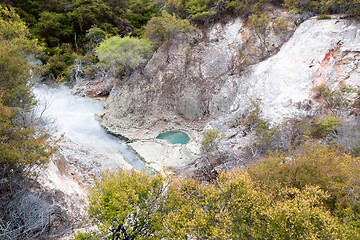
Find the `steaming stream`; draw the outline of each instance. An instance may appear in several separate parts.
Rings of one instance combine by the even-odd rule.
[[[42,115],[47,119],[53,119],[55,126],[58,131],[58,135],[64,133],[66,138],[72,142],[77,144],[81,144],[99,153],[108,157],[114,161],[116,166],[116,160],[120,161],[123,159],[133,166],[137,170],[142,170],[146,167],[144,163],[132,150],[132,149],[119,139],[107,133],[101,126],[94,116],[103,109],[102,105],[103,101],[72,95],[68,87],[61,85],[56,88],[52,88],[43,84],[41,84],[34,89],[34,93],[39,101],[41,106],[45,106],[46,109]]]

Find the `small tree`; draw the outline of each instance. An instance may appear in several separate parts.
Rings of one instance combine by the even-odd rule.
[[[218,129],[211,129],[203,132],[203,138],[201,142],[201,146],[200,149],[203,154],[201,158],[198,161],[196,174],[198,179],[202,179],[208,181],[212,181],[217,178],[218,172],[215,168],[221,165],[225,157],[219,148],[220,143],[225,136],[225,134],[220,132]]]
[[[134,170],[128,171],[119,169],[115,172],[105,172],[100,177],[95,180],[95,185],[92,189],[89,195],[90,205],[89,211],[90,215],[93,219],[93,223],[97,225],[102,235],[112,239],[125,239],[129,240],[138,239],[149,239],[154,238],[154,233],[158,231],[161,227],[161,223],[163,219],[163,205],[165,196],[164,192],[167,186],[164,177],[159,174],[155,176],[150,176]],[[82,234],[78,234],[78,240],[85,236]]]
[[[175,14],[171,15],[165,11],[163,11],[161,17],[153,17],[148,23],[145,28],[144,37],[151,40],[156,48],[164,41],[170,40],[172,38],[176,35],[181,33],[188,35],[192,33],[196,28],[190,24],[188,20],[178,18]]]
[[[37,41],[29,39],[30,34],[25,24],[16,13],[14,9],[0,7],[0,239],[33,239],[39,237],[50,229],[51,215],[53,211],[51,207],[34,195],[28,193],[29,182],[27,176],[33,176],[34,169],[47,163],[50,156],[56,149],[48,134],[34,127],[30,111],[35,102],[31,91],[31,67],[29,61],[42,48],[37,45]]]
[[[0,157],[0,180],[4,178],[11,178],[11,175],[16,172],[20,172],[24,175],[28,175],[34,168],[45,163],[49,160],[50,155],[54,152],[55,148],[50,145],[48,134],[42,132],[31,126],[28,126],[18,119],[19,115],[17,112],[10,108],[3,105],[0,94]]]
[[[265,53],[268,54],[269,50],[266,41],[266,34],[267,28],[271,18],[269,14],[265,12],[261,12],[259,9],[259,4],[254,5],[254,12],[249,18],[250,29],[251,29],[260,42],[260,46]]]
[[[0,179],[11,173],[9,169],[25,173],[37,165],[41,165],[47,161],[53,150],[48,141],[48,135],[43,133],[32,126],[28,126],[28,111],[34,104],[33,96],[31,92],[31,80],[29,58],[42,49],[37,45],[37,41],[28,39],[30,34],[25,24],[15,12],[12,8],[4,8],[0,6],[0,157]]]
[[[220,133],[220,130],[216,129],[211,129],[203,132],[203,135],[202,133],[203,138],[201,142],[201,146],[200,148],[201,152],[207,154],[211,155],[216,156],[220,153],[218,146],[222,139],[224,139],[225,135],[224,133]]]
[[[21,21],[20,17],[16,14],[14,9],[10,8],[10,9],[0,6],[0,91],[2,91],[2,100],[4,105],[14,107],[31,107],[33,103],[29,79],[30,79],[30,69],[29,58],[41,50],[36,40],[29,39],[30,34],[25,23]]]
[[[96,48],[95,53],[100,60],[104,62],[115,76],[121,78],[129,75],[135,70],[143,67],[150,58],[152,56],[153,52],[150,42],[148,40],[129,37],[122,38],[118,36],[114,36],[107,39],[100,43],[100,45]]]
[[[105,40],[108,34],[103,30],[99,28],[95,25],[94,26],[87,30],[86,33],[86,37],[90,42],[94,44],[98,44]]]

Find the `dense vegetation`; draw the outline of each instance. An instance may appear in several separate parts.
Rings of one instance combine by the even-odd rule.
[[[112,70],[114,75],[120,78],[123,76],[130,75],[130,73],[142,66],[143,66],[152,55],[153,52],[151,46],[150,42],[144,39],[137,39],[137,38],[113,36],[100,43],[99,47],[96,50],[96,54],[100,60],[106,63],[108,67]]]
[[[153,41],[155,47],[178,31],[170,31],[176,29],[181,32],[190,28],[186,22],[178,22],[182,19],[188,21],[192,24],[200,27],[217,21],[224,16],[235,15],[249,18],[251,27],[259,34],[270,20],[269,15],[263,11],[270,5],[282,6],[294,14],[300,13],[307,17],[317,15],[326,18],[328,14],[346,13],[352,16],[360,16],[360,3],[356,0],[345,1],[341,0],[334,1],[330,0],[317,1],[313,0],[308,1],[286,0],[248,0],[244,1],[234,0],[154,0],[51,0],[47,1],[37,0],[30,1],[20,0],[7,0],[4,4],[14,7],[21,17],[28,25],[33,37],[38,39],[45,44],[46,50],[40,58],[47,67],[43,77],[59,81],[69,80],[71,73],[71,67],[80,55],[91,54],[93,47],[108,37],[117,35],[121,37],[127,36],[148,38]]]
[[[38,218],[39,214],[45,216],[51,213],[35,203],[40,200],[32,195],[27,195],[28,177],[35,174],[34,169],[42,166],[49,160],[49,156],[54,152],[55,148],[48,135],[42,131],[31,113],[35,103],[31,90],[31,72],[35,72],[37,66],[32,66],[30,62],[42,49],[34,39],[30,40],[30,34],[25,24],[13,9],[4,8],[0,6],[0,239],[24,239],[39,235],[46,227],[43,221]],[[42,211],[34,212],[35,207]]]
[[[77,234],[76,239],[187,239],[358,239],[360,230],[359,181],[360,128],[356,120],[347,120],[350,111],[355,117],[359,112],[359,92],[343,89],[333,95],[325,85],[317,89],[319,97],[325,104],[324,112],[310,119],[290,119],[276,127],[261,118],[261,102],[255,101],[245,118],[234,121],[234,127],[242,127],[245,134],[253,134],[254,142],[248,146],[247,158],[259,160],[256,164],[250,165],[245,169],[213,174],[203,182],[190,179],[173,179],[160,175],[152,176],[132,171],[107,172],[98,177],[89,197],[89,213],[97,230]],[[212,0],[170,0],[166,1],[136,0],[56,0],[42,1],[8,0],[4,4],[14,7],[20,18],[12,8],[0,8],[0,184],[0,237],[19,238],[32,238],[41,234],[46,225],[42,223],[30,228],[24,213],[28,208],[15,211],[20,192],[15,190],[33,169],[46,163],[54,149],[47,135],[37,128],[29,110],[35,105],[31,92],[31,73],[36,71],[29,63],[34,55],[44,63],[43,76],[53,80],[62,80],[68,78],[77,57],[95,63],[99,60],[105,63],[115,77],[122,78],[142,67],[161,43],[169,41],[178,33],[192,33],[195,24],[199,27],[215,22],[225,15],[238,15],[248,19],[249,25],[261,34],[270,17],[263,10],[270,4],[283,6],[292,12],[312,16],[317,14],[326,19],[326,14],[343,13],[358,17],[360,13],[360,4],[357,0],[343,1],[249,0],[245,1],[233,0],[224,1]],[[216,129],[204,133],[202,151],[208,163],[224,157],[217,145],[225,137]],[[351,101],[346,101],[346,93],[357,96]]]
[[[45,161],[51,152],[51,147],[46,144],[46,134],[44,134],[31,125],[32,119],[29,110],[35,105],[31,90],[30,72],[31,66],[29,60],[42,49],[38,46],[36,40],[30,40],[28,31],[25,25],[14,11],[0,7],[0,14],[0,84],[1,132],[0,137],[2,143],[0,147],[1,159],[1,167],[3,171],[0,176],[3,177],[9,177],[9,169],[18,170],[22,171],[33,164],[39,164]]]
[[[309,141],[288,156],[275,153],[261,160],[258,164],[250,165],[246,171],[237,170],[221,174],[212,184],[202,184],[194,180],[184,179],[170,179],[158,175],[151,177],[140,172],[119,170],[114,173],[108,172],[99,177],[89,197],[90,203],[89,213],[99,230],[85,233],[77,233],[76,239],[189,239],[196,239],[359,239],[359,193],[360,160],[340,152],[333,148]]]

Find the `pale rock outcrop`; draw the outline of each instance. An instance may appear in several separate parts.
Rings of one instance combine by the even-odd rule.
[[[111,91],[114,85],[114,79],[104,68],[101,64],[97,63],[95,64],[91,62],[78,59],[73,67],[70,72],[70,79],[69,81],[72,86],[72,93],[76,95],[84,96],[92,98],[107,98]]]
[[[162,140],[139,140],[129,144],[136,152],[144,158],[150,168],[154,169],[159,172],[166,171],[167,173],[175,171],[178,169],[182,169],[186,168],[188,162],[197,158],[196,152],[193,148],[194,141],[188,145],[175,144],[171,144],[166,141]]]
[[[325,83],[333,89],[337,88],[340,84],[351,84],[359,87],[360,81],[359,66],[358,62],[360,58],[360,24],[355,21],[335,18],[330,20],[318,20],[314,18],[308,20],[299,26],[290,40],[284,44],[278,54],[247,69],[238,77],[229,77],[221,92],[213,99],[217,101],[211,105],[217,107],[217,102],[222,101],[232,102],[228,113],[233,117],[237,117],[249,107],[249,100],[262,99],[262,105],[263,117],[273,122],[281,122],[283,118],[301,116],[311,113],[312,108],[316,106],[313,99],[314,88]]]
[[[251,101],[260,98],[262,102],[263,117],[273,123],[280,123],[283,119],[312,114],[322,107],[315,100],[314,87],[325,83],[333,89],[344,83],[359,86],[360,82],[359,64],[360,56],[360,24],[356,20],[345,19],[340,16],[334,16],[328,20],[309,19],[298,26],[292,37],[290,31],[278,36],[268,27],[266,41],[268,51],[264,51],[259,40],[252,33],[241,19],[234,19],[225,24],[218,23],[208,29],[198,33],[190,38],[179,38],[170,43],[165,44],[156,52],[143,71],[125,80],[113,90],[102,115],[102,124],[111,132],[123,135],[131,139],[152,139],[161,132],[174,129],[184,129],[196,136],[191,140],[199,143],[201,138],[200,133],[203,128],[217,128],[227,134],[225,149],[237,153],[248,139],[244,138],[241,129],[234,124],[248,109]],[[262,61],[261,60],[269,55],[274,55]],[[283,44],[291,35],[290,40]],[[284,12],[279,15],[287,16]]]
[[[234,97],[221,97],[219,94],[228,80],[237,76],[240,71],[248,65],[276,52],[286,39],[291,36],[293,26],[288,19],[288,15],[277,11],[278,16],[289,22],[289,29],[281,34],[276,34],[270,24],[265,38],[269,50],[264,52],[263,46],[253,31],[249,30],[243,20],[238,18],[225,23],[217,23],[211,28],[196,32],[190,37],[180,35],[170,42],[164,43],[153,56],[141,73],[137,72],[127,79],[123,79],[113,90],[102,114],[102,124],[111,132],[122,135],[130,139],[149,138],[149,129],[158,133],[162,131],[181,127],[189,129],[201,130],[209,117],[227,112]],[[245,58],[240,54],[248,51],[254,54]]]
[[[316,99],[316,87],[325,84],[334,91],[342,85],[350,85],[356,88],[360,87],[360,53],[359,49],[360,43],[360,23],[354,20],[344,19],[335,16],[330,20],[319,20],[315,18],[310,19],[300,25],[290,40],[284,44],[278,54],[245,70],[241,75],[228,78],[221,91],[209,106],[218,107],[218,102],[230,102],[229,111],[208,122],[207,128],[217,128],[226,133],[228,137],[222,148],[237,154],[241,154],[243,147],[249,143],[251,136],[244,136],[241,126],[236,126],[237,121],[246,115],[251,105],[251,101],[261,98],[262,117],[275,125],[287,118],[296,118],[314,114],[322,108],[321,102]]]

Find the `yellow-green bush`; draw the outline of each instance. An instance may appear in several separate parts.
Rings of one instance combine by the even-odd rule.
[[[334,147],[323,145],[314,141],[309,141],[294,150],[286,154],[276,152],[267,157],[260,160],[260,162],[249,166],[248,172],[253,179],[265,186],[276,186],[279,184],[284,187],[294,187],[301,190],[308,185],[315,185],[319,187],[330,194],[330,198],[326,201],[328,208],[334,211],[345,206],[350,206],[360,204],[353,202],[352,196],[358,197],[360,193],[360,184],[356,179],[360,178],[359,159],[343,153]]]
[[[179,18],[175,14],[171,15],[165,11],[163,11],[161,17],[153,17],[148,23],[145,27],[144,38],[150,39],[153,43],[156,48],[164,41],[169,40],[174,37],[178,34],[184,34],[188,35],[192,33],[195,29],[189,22],[188,20],[184,20]]]
[[[250,166],[246,171],[236,170],[229,172],[222,172],[212,184],[202,184],[192,179],[173,179],[168,187],[169,181],[159,175],[153,177],[133,171],[127,172],[123,170],[105,174],[96,181],[96,185],[90,194],[90,213],[101,230],[102,235],[114,236],[115,229],[122,231],[119,239],[125,239],[125,232],[132,239],[185,239],[189,237],[197,239],[334,239],[356,239],[360,237],[358,219],[360,213],[359,209],[360,177],[360,160],[340,152],[334,147],[324,146],[311,140],[288,154],[275,153]],[[143,224],[143,232],[134,231],[135,224]]]
[[[333,116],[329,116],[325,115],[326,116],[320,116],[315,119],[311,124],[310,130],[313,137],[318,138],[324,138],[333,132],[334,133],[336,132],[336,128],[340,126],[340,119]]]
[[[153,53],[153,50],[149,41],[145,39],[140,39],[136,38],[128,37],[113,36],[105,40],[96,48],[95,53],[99,59],[105,63],[111,72],[117,77],[121,78],[130,74],[131,72],[144,66],[145,63],[149,60]]]

